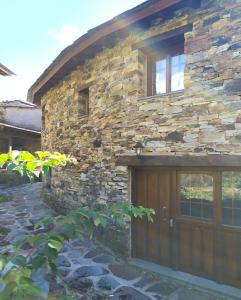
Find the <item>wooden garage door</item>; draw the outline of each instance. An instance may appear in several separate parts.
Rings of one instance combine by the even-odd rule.
[[[153,208],[156,213],[153,224],[148,224],[146,220],[133,220],[132,229],[132,256],[150,261],[194,274],[224,282],[240,287],[241,283],[241,170],[214,169],[175,168],[171,169],[155,168],[134,168],[132,179],[132,200],[134,204]]]

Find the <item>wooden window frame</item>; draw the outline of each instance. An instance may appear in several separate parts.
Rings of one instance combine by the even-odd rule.
[[[87,86],[85,87],[84,87],[78,91],[78,118],[80,119],[85,118],[89,116],[89,108],[90,92],[90,88],[91,87]],[[88,101],[86,101],[85,106],[85,112],[84,114],[80,114],[79,107],[80,106],[81,94],[83,94],[87,91],[88,93]]]
[[[222,174],[225,172],[237,172],[241,173],[241,168],[239,167],[208,167],[195,168],[190,167],[184,168],[176,168],[176,186],[172,188],[176,189],[176,209],[177,207],[176,218],[179,220],[187,221],[191,221],[195,223],[219,225],[218,226],[223,229],[237,230],[241,231],[241,226],[233,224],[229,224],[223,223],[222,209],[225,208],[222,204]],[[180,184],[180,174],[200,174],[209,175],[213,176],[214,181],[213,182],[213,219],[200,218],[194,216],[182,215],[181,212]],[[233,209],[235,208],[230,208],[233,214]],[[233,216],[232,217],[232,223],[233,221]]]
[[[147,96],[163,95],[174,92],[182,91],[183,89],[176,91],[172,91],[171,80],[172,82],[172,70],[171,72],[172,64],[171,60],[173,56],[183,55],[184,53],[184,43],[179,44],[166,47],[163,49],[161,54],[157,56],[158,55],[147,54]],[[166,91],[165,93],[157,94],[156,91],[156,62],[163,59],[163,60],[166,60]]]
[[[177,191],[177,200],[178,218],[181,219],[194,221],[204,223],[211,224],[215,223],[215,212],[216,198],[214,197],[217,197],[216,192],[216,175],[215,171],[209,170],[197,170],[186,169],[182,170],[178,170],[177,173],[177,183],[176,187]],[[207,175],[212,177],[213,179],[213,203],[212,201],[213,207],[213,217],[211,218],[207,218],[194,216],[190,214],[191,215],[183,215],[181,212],[181,175],[186,175],[184,174],[203,175]],[[201,203],[201,206],[203,210],[203,203]],[[191,209],[190,207],[190,211],[191,213]]]

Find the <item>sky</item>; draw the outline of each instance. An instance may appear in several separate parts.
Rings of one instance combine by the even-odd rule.
[[[27,100],[27,90],[43,72],[63,49],[90,29],[139,4],[145,0],[47,0],[0,0],[1,7],[0,30],[0,62],[17,75],[6,77],[0,76],[0,101],[20,99],[21,100]]]

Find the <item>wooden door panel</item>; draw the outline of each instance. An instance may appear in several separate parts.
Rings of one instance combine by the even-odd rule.
[[[202,274],[204,277],[206,273],[208,277],[212,277],[215,269],[215,232],[213,228],[204,228],[206,229],[202,231],[202,257],[203,255],[202,264]]]
[[[194,270],[200,270],[202,267],[202,244],[203,238],[202,229],[198,226],[196,226],[192,229],[191,234],[191,256],[191,264]]]
[[[170,172],[166,171],[163,171],[159,173],[159,184],[160,188],[159,191],[160,207],[159,212],[160,216],[159,220],[160,232],[160,250],[159,259],[160,263],[164,265],[169,266],[171,262],[170,255],[171,234],[170,229],[169,223],[170,215],[170,193],[171,181]]]
[[[223,262],[219,262],[222,264],[222,269],[224,270],[223,275],[223,280],[228,283],[233,284],[239,287],[241,287],[241,234],[239,230],[235,229],[232,230],[228,228],[226,230],[224,227],[222,235],[222,250],[223,256],[221,257],[222,261]]]
[[[160,216],[160,211],[159,188],[159,172],[158,170],[154,170],[152,171],[148,171],[146,172],[147,176],[147,205],[146,207],[154,209],[156,214],[154,217],[154,222],[152,223],[148,223],[147,226],[147,251],[146,255],[150,260],[154,262],[159,263],[160,253],[160,222],[159,224]]]
[[[135,169],[132,180],[134,181],[132,195],[132,200],[135,205],[141,205],[145,207],[152,208],[155,210],[154,223],[149,223],[145,220],[133,220],[132,225],[132,250],[133,256],[148,260],[157,263],[165,265],[169,265],[170,259],[170,239],[169,224],[170,190],[170,173],[156,168],[152,169]]]
[[[185,224],[184,220],[183,222],[178,222],[178,269],[195,274],[204,276],[208,277],[212,277],[214,273],[214,232],[211,227],[194,224],[187,222]]]
[[[191,266],[190,264],[191,250],[191,234],[190,227],[187,225],[183,224],[179,224],[178,229],[179,227],[178,242],[178,258],[179,256],[178,263],[178,268],[182,269],[183,270],[189,270]]]
[[[132,221],[132,253],[134,257],[137,257],[145,259],[146,257],[147,231],[146,233],[146,220],[142,220],[138,218],[134,218]],[[146,207],[147,201],[147,177],[145,173],[145,172],[138,171],[140,172],[135,171],[135,177],[133,187],[135,195],[132,200],[134,205],[137,206],[143,205],[141,206]]]

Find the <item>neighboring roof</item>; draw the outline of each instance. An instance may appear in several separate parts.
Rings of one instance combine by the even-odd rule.
[[[0,109],[2,108],[3,112],[3,116],[1,119],[1,123],[9,127],[25,130],[35,132],[41,132],[41,109],[34,105],[20,100],[16,100],[12,101],[0,102]]]
[[[1,123],[0,121],[0,128],[2,125],[2,127],[14,129],[26,132],[35,133],[33,134],[41,135],[41,131],[36,131],[28,129],[15,126],[9,125],[10,124]]]
[[[0,108],[1,106],[6,107],[36,107],[36,105],[30,102],[19,100],[3,100],[5,101],[0,101]]]
[[[15,75],[15,73],[14,73],[9,69],[0,63],[0,75],[5,76]]]
[[[76,66],[76,62],[79,62],[81,57],[85,51],[91,52],[89,48],[95,47],[98,43],[111,35],[111,34],[125,30],[127,27],[132,26],[137,23],[159,12],[179,4],[186,2],[186,0],[148,0],[132,9],[127,11],[104,23],[103,24],[92,29],[78,39],[70,46],[64,49],[59,55],[43,73],[30,88],[28,94],[28,98],[35,103],[40,100],[41,96],[50,88],[55,84]],[[192,0],[188,2],[197,2],[200,0]]]

